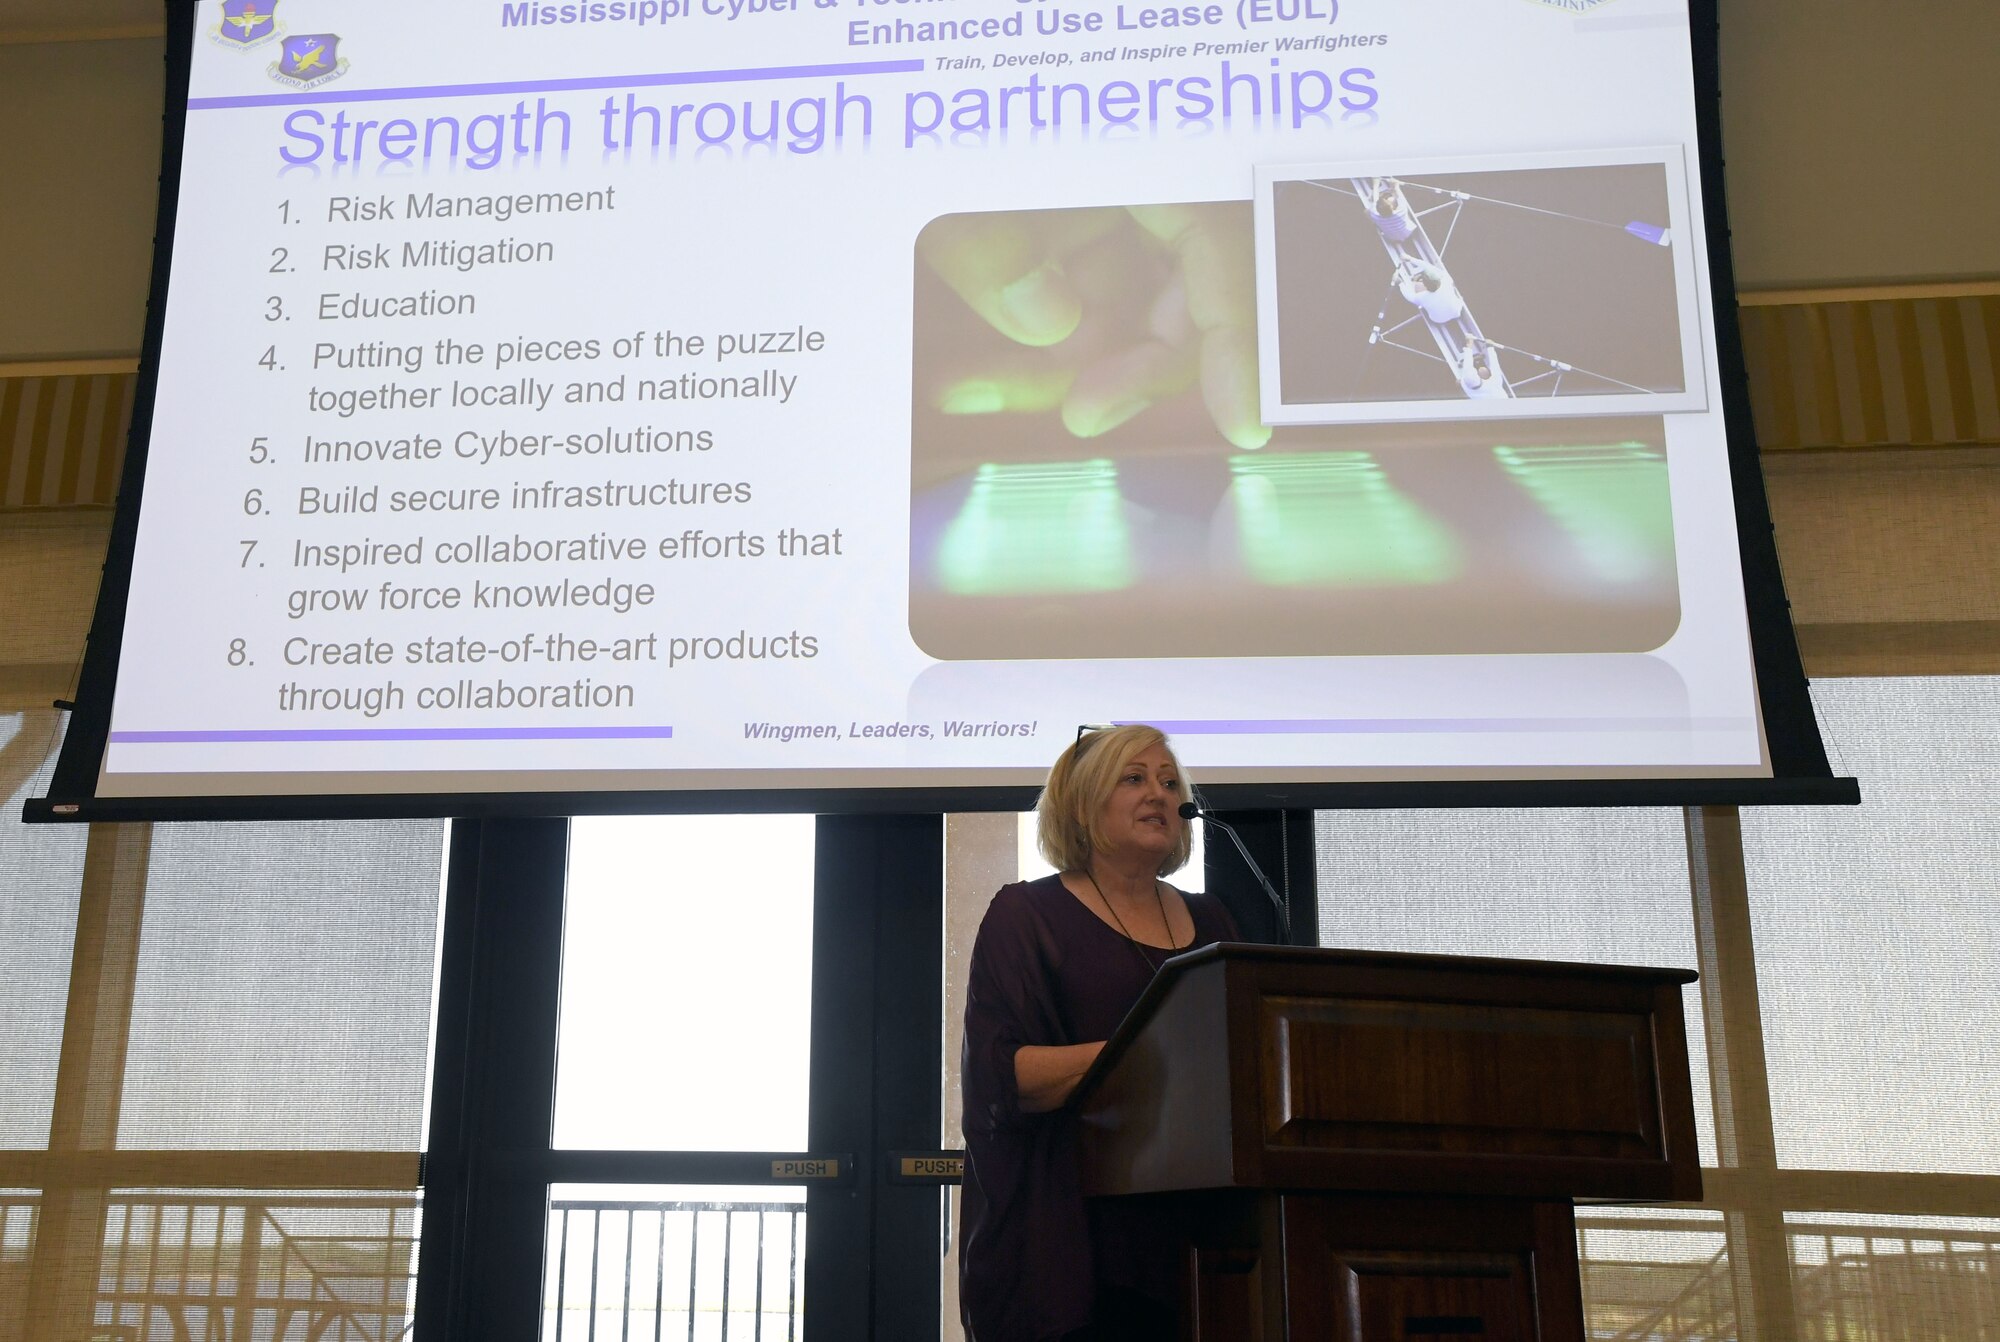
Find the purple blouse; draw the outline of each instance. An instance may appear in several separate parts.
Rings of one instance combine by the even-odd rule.
[[[1172,952],[1130,941],[1074,897],[1055,876],[1001,888],[984,917],[972,951],[965,1018],[962,1076],[967,1157],[962,1194],[961,1309],[970,1342],[1041,1342],[1089,1324],[1098,1281],[1165,1297],[1172,1291],[1173,1264],[1154,1243],[1141,1209],[1105,1199],[1087,1205],[1080,1191],[1073,1110],[1027,1115],[1020,1110],[1013,1059],[1023,1045],[1061,1046],[1107,1039]],[[1239,938],[1226,909],[1211,896],[1186,894],[1196,946]]]

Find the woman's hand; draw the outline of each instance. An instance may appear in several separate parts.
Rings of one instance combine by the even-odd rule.
[[[1025,1113],[1042,1113],[1060,1108],[1069,1098],[1104,1046],[1105,1040],[1068,1046],[1024,1046],[1015,1051],[1014,1066],[1020,1109]]]

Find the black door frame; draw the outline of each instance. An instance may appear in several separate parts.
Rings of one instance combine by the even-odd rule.
[[[929,815],[821,817],[817,832],[810,1146],[855,1152],[855,1179],[844,1187],[812,1188],[808,1194],[808,1252],[805,1279],[808,1319],[818,1338],[937,1342],[940,1307],[941,1203],[937,1187],[894,1182],[887,1152],[936,1147],[942,1119],[944,817]]]

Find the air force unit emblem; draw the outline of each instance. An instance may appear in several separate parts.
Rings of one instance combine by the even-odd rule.
[[[275,18],[275,10],[279,0],[221,0],[222,19],[209,36],[220,45],[241,50],[262,46],[280,35],[282,31]]]
[[[268,69],[271,77],[280,82],[302,90],[316,88],[344,74],[349,63],[338,56],[339,36],[329,33],[287,36],[282,43],[279,60]]]

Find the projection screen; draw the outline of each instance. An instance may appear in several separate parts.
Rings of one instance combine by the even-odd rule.
[[[1833,794],[1777,581],[1735,342],[1714,134],[1712,7],[1668,0],[582,0],[572,3],[212,0],[171,6],[167,163],[148,352],[112,562],[52,811],[86,815],[120,799],[293,798],[292,814],[376,799],[568,797],[581,810],[611,795],[662,807],[1016,804],[1082,723],[1159,722],[1202,784],[1265,802],[1326,805],[1360,785],[1426,800],[1527,783],[1572,798]]]

